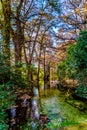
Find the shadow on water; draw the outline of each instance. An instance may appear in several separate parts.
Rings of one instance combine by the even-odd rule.
[[[11,108],[7,110],[9,121],[9,130],[87,130],[87,125],[86,118],[87,120],[87,115],[82,112],[81,112],[77,109],[65,102],[65,98],[63,94],[60,93],[57,89],[53,90],[46,90],[45,92],[43,91],[42,90],[41,95],[42,96],[38,97],[38,92],[36,88],[34,88],[34,94],[35,96],[31,98],[27,93],[22,95],[16,99],[15,104],[15,106],[11,106]]]

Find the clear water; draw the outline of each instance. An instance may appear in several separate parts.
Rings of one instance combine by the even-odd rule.
[[[70,105],[66,102],[65,101],[65,95],[56,89],[51,89],[44,91],[46,92],[42,91],[41,92],[40,98],[38,95],[37,89],[34,89],[35,95],[32,99],[31,101],[27,102],[27,100],[23,100],[23,103],[28,104],[26,107],[19,108],[21,111],[16,115],[19,121],[19,125],[18,123],[16,128],[15,124],[13,128],[11,126],[10,130],[87,130],[87,113],[82,111],[79,111],[78,108],[76,108]],[[44,118],[44,120],[48,118],[49,120],[48,122],[44,123],[44,128],[42,124],[46,121],[41,120],[44,114],[45,115]],[[18,118],[22,117],[21,118],[21,119]]]
[[[72,106],[65,102],[65,97],[60,91],[56,90],[46,90],[46,91],[41,93],[41,96],[39,100],[40,100],[40,106],[42,106],[40,111],[45,114],[47,114],[50,119],[50,122],[46,125],[48,129],[49,130],[87,130],[87,113],[85,113],[82,111],[80,111],[76,108]]]

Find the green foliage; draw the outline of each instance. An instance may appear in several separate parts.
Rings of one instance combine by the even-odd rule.
[[[66,76],[66,61],[62,61],[58,64],[57,73],[59,82],[60,81],[64,80],[64,79]]]
[[[10,106],[14,104],[14,103],[13,99],[17,96],[14,94],[13,96],[14,91],[12,90],[11,89],[12,84],[10,82],[6,83],[8,84],[0,85],[0,129],[3,130],[7,130],[8,128],[7,122],[8,120],[7,121],[6,109],[10,107]]]
[[[65,60],[61,62],[60,63],[58,66],[58,71],[57,73],[60,78],[60,76],[61,74],[62,79],[64,79],[66,77],[78,80],[78,84],[77,91],[76,90],[77,95],[82,96],[80,97],[85,97],[86,99],[87,95],[86,92],[87,94],[87,30],[83,30],[85,31],[80,32],[80,34],[77,40],[77,43],[74,45],[70,45],[67,51],[67,55]],[[60,72],[60,75],[59,74]]]
[[[82,98],[87,99],[87,85],[83,84],[84,83],[79,83],[79,87],[78,85],[76,92],[77,96],[81,97]]]
[[[56,11],[59,15],[60,11],[60,4],[58,0],[48,0],[48,1],[50,5],[50,7],[51,5],[55,12]]]
[[[7,66],[4,59],[7,57],[5,56],[4,55],[0,53],[0,130],[6,130],[8,129],[7,120],[8,122],[7,118],[6,109],[10,108],[13,104],[14,106],[14,102],[16,97],[15,92],[18,87],[22,87],[22,88],[26,86],[29,86],[27,81],[25,80],[26,78],[25,79],[26,68],[24,64],[23,63],[19,69],[18,67],[18,71],[15,71],[15,66]],[[18,72],[21,72],[22,70],[23,74]]]
[[[65,60],[60,62],[58,65],[57,73],[58,77],[59,80],[63,80],[67,78],[73,78],[74,79],[75,78],[77,66],[76,65],[76,58],[75,60],[74,55],[76,52],[75,47],[76,49],[76,45],[70,45],[67,50],[67,55]]]
[[[76,78],[78,79],[79,83],[79,85],[77,89],[77,94],[82,97],[87,98],[87,93],[86,95],[87,91],[87,30],[85,30],[81,32],[79,38],[77,39],[76,52],[77,52],[75,56],[74,56],[76,60],[77,71]]]
[[[65,121],[61,123],[61,125],[62,127],[67,126],[71,126],[79,124],[79,123],[73,120],[69,120],[71,121]]]
[[[7,81],[10,75],[9,71],[10,69],[10,67],[5,64],[5,62],[6,56],[5,56],[0,53],[0,83],[3,83]]]
[[[86,68],[87,68],[87,29],[86,31],[82,31],[80,34],[79,38],[77,39],[76,52],[76,53],[74,57],[76,58],[76,62],[77,64],[78,70],[82,69],[82,70]]]
[[[2,54],[0,54],[0,84],[5,84],[10,81],[13,85],[14,86],[22,87],[29,86],[28,83],[26,76],[26,64],[22,63],[18,63],[15,67],[14,65],[12,66],[7,66],[5,62],[5,58],[7,57]],[[34,71],[32,72],[36,71],[33,69],[35,69],[34,66],[32,70]]]
[[[66,73],[68,78],[70,78],[74,79],[75,77],[77,68],[76,63],[76,58],[74,56],[76,53],[76,45],[70,45],[68,48],[67,53],[67,57],[65,61],[66,61]]]

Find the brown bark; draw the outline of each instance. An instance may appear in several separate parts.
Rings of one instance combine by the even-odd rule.
[[[45,70],[45,80],[44,83],[45,81],[45,86],[48,90],[50,87],[50,63],[48,63],[47,65],[46,63]]]
[[[10,0],[4,0],[6,1],[2,2],[2,8],[4,17],[3,26],[3,53],[5,57],[5,62],[6,66],[8,66],[9,68],[10,64],[10,22],[11,18],[10,17],[11,11],[10,4]]]
[[[40,49],[39,52],[40,50],[39,54],[38,65],[38,66],[37,79],[37,85],[39,93],[40,96],[40,88],[39,83],[39,79],[40,67],[40,61],[41,55],[42,45],[40,45]]]

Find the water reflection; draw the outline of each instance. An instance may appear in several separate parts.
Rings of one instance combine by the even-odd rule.
[[[27,104],[27,100],[28,99],[24,98],[22,103],[26,108]]]
[[[33,90],[34,96],[38,96],[39,94],[38,89],[34,87]]]
[[[36,126],[37,122],[39,123],[40,116],[39,112],[38,101],[36,98],[29,99],[25,98],[23,99],[24,96],[23,95],[21,99],[20,97],[20,101],[16,101],[18,102],[17,105],[18,106],[12,106],[11,109],[8,110],[9,118],[9,130],[20,130],[20,126],[24,124],[24,123],[29,121],[30,123],[31,121],[31,126],[32,128]]]
[[[14,118],[16,117],[16,108],[17,107],[13,106],[11,108],[11,117]]]
[[[16,123],[16,106],[12,106],[10,112],[11,119],[10,120],[10,127],[13,127]]]
[[[79,126],[81,125],[77,125],[77,123],[83,121],[87,119],[87,116],[81,112],[77,109],[70,105],[65,102],[64,95],[62,94],[57,90],[46,90],[45,93],[41,93],[41,97],[39,99],[37,95],[38,94],[38,90],[36,89],[34,89],[35,95],[33,98],[30,98],[29,95],[25,94],[20,97],[16,103],[16,105],[11,107],[11,108],[9,111],[9,130],[44,130],[46,126],[47,128],[48,126],[48,130],[59,130],[60,128],[63,129],[69,130],[69,127],[70,129],[71,130],[75,130],[70,127],[66,125],[68,124],[73,126],[73,128],[76,127],[76,130],[81,127]],[[82,127],[85,128],[85,126]],[[80,129],[83,130],[85,129]],[[75,126],[76,125],[78,126]]]
[[[34,91],[34,97],[32,98],[27,94],[23,94],[22,96],[18,97],[18,99],[16,101],[16,105],[11,107],[11,109],[9,109],[9,130],[21,130],[21,128],[22,128],[24,129],[23,130],[26,128],[23,128],[25,126],[25,123],[27,128],[28,126],[29,128],[29,130],[37,130],[37,129],[39,130],[40,126],[43,128],[45,127],[45,124],[49,122],[49,120],[47,116],[43,114],[40,114],[40,111],[42,108],[41,102],[39,97],[38,96],[38,89],[34,87],[33,93]]]
[[[38,103],[36,99],[33,99],[32,102],[32,113],[31,117],[34,119],[38,119],[39,121],[39,115],[40,117],[39,112]]]

